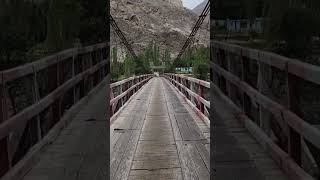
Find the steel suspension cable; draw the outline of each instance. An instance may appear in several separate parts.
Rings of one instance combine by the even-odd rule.
[[[128,42],[124,35],[113,18],[111,14],[110,16],[110,20],[111,24],[114,29],[114,30],[122,42],[126,47],[129,52],[134,59],[137,59],[137,56],[133,50],[131,46]]]
[[[207,3],[195,25],[192,30],[192,31],[189,36],[185,42],[176,59],[174,60],[176,60],[180,59],[183,54],[187,48],[188,48],[197,32],[201,26],[206,17],[210,11],[210,0]]]

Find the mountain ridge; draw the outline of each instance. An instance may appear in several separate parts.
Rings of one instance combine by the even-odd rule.
[[[182,6],[182,0],[165,0],[161,1],[157,0],[111,0],[110,4],[111,10],[111,14],[126,37],[136,53],[139,54],[147,45],[151,40],[155,40],[160,45],[160,54],[164,53],[165,49],[171,49],[171,57],[174,58],[178,54],[184,43],[190,33],[198,18],[198,16],[188,9]],[[196,36],[195,41],[196,46],[208,46],[209,42],[209,26],[203,25]],[[119,40],[114,33],[111,27],[111,47],[118,47],[120,59],[123,59],[126,51],[125,47],[121,45]]]
[[[203,2],[198,5],[194,8],[193,7],[192,11],[199,16],[200,14],[201,16],[201,14],[209,0],[204,0]],[[204,21],[204,23],[209,24],[210,16],[210,11]]]

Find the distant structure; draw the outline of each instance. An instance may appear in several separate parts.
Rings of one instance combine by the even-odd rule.
[[[176,67],[175,70],[182,73],[192,73],[192,67]]]
[[[215,3],[214,10],[215,14],[211,24],[218,29],[224,30],[230,32],[251,32],[262,33],[264,28],[263,26],[264,22],[263,14],[263,10],[265,6],[265,2],[262,0],[256,0],[255,4],[256,10],[252,17],[248,16],[247,7],[245,6],[246,2],[245,0],[216,0]],[[254,18],[253,20],[250,18]]]
[[[213,20],[213,26],[223,28],[230,32],[251,32],[262,33],[263,31],[263,23],[264,19],[262,18],[256,18],[253,22],[249,22],[251,21],[247,19],[236,19],[218,20]]]

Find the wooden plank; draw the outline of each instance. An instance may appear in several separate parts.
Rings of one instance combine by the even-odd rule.
[[[205,164],[208,171],[210,171],[210,151],[207,151],[209,150],[205,147],[208,145],[209,145],[211,144],[206,144],[199,143],[195,144],[196,147],[201,157],[201,158]]]
[[[201,134],[199,129],[196,128],[196,124],[195,126],[192,122],[189,121],[193,121],[193,120],[188,113],[183,113],[185,114],[175,114],[175,116],[177,120],[178,126],[181,133],[182,138],[184,141],[189,140],[198,140],[205,139]]]
[[[188,150],[192,161],[194,161],[197,166],[197,174],[199,178],[199,179],[208,180],[210,179],[210,173],[208,172],[211,170],[207,168],[210,166],[206,166],[206,162],[203,159],[201,155],[198,151],[196,146],[198,146],[195,144],[188,144]],[[208,160],[207,163],[209,164]],[[208,155],[207,158],[209,157]]]
[[[189,133],[189,128],[185,120],[184,121],[185,115],[186,114],[178,114],[180,115],[175,114],[175,117],[177,121],[177,124],[179,128],[181,135],[182,139],[186,141],[187,140],[198,140],[195,137],[195,135],[191,133]]]
[[[173,108],[171,103],[167,101],[168,108],[168,112],[171,123],[172,128],[173,130],[175,141],[182,140],[182,139],[179,128],[177,122],[176,118],[175,117],[173,112]]]
[[[132,133],[129,131],[125,131],[127,132],[123,132],[121,136],[111,151],[110,149],[110,178],[113,179],[118,175],[116,174],[121,172],[118,172],[118,168],[121,162],[122,158],[124,158],[124,155],[126,151],[126,148],[130,141],[132,137]]]
[[[188,145],[182,141],[177,141],[176,144],[177,144],[177,148],[181,163],[181,167],[184,179],[184,180],[199,179],[198,177],[197,170],[198,167],[192,159],[187,148]]]
[[[146,170],[132,170],[130,173],[129,180],[133,180],[152,179],[166,179],[182,180],[182,173],[181,168],[171,168],[169,169],[161,169],[152,171]]]
[[[122,157],[117,156],[119,157],[117,158],[121,158],[121,161],[119,165],[115,175],[110,179],[118,180],[127,179],[129,175],[129,173],[133,159],[139,137],[139,134],[140,132],[136,130],[133,131],[132,130],[130,136],[132,137],[128,143],[128,144],[126,147],[126,149]]]
[[[268,137],[262,131],[254,122],[244,115],[239,115],[242,110],[233,103],[228,101],[227,97],[223,95],[223,93],[218,89],[214,88],[214,92],[213,94],[215,99],[215,103],[218,102],[219,106],[214,106],[221,109],[214,109],[215,116],[224,117],[227,115],[238,115],[233,118],[235,122],[239,120],[244,124],[246,128],[250,133],[257,141],[261,146],[271,157],[279,167],[283,169],[286,174],[290,178],[299,180],[302,179],[312,179],[311,177],[292,161],[292,159],[283,151]],[[221,138],[212,137],[217,141]],[[220,127],[224,128],[227,126],[222,126]],[[235,142],[230,142],[233,144]],[[219,147],[221,146],[216,146]]]

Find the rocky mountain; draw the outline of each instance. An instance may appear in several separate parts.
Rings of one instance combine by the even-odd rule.
[[[195,14],[200,15],[201,15],[202,12],[206,5],[209,0],[204,0],[204,1],[194,8],[192,10]],[[210,15],[210,13],[209,13],[206,18],[204,22],[205,23],[209,23]]]
[[[165,49],[168,48],[171,52],[171,57],[175,58],[179,52],[197,20],[198,16],[190,10],[184,7],[181,0],[111,0],[110,5],[112,15],[120,28],[137,54],[145,47],[147,46],[150,41],[155,40],[160,46],[160,54],[164,53]],[[204,23],[195,38],[194,45],[199,46],[209,46],[209,24]],[[111,47],[117,47],[120,60],[124,57],[126,51],[125,47],[121,45],[120,41],[116,36],[111,27]]]

